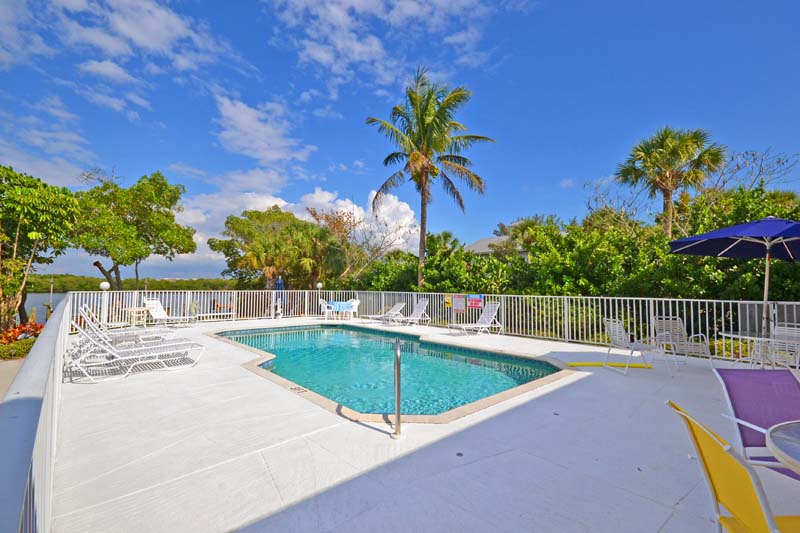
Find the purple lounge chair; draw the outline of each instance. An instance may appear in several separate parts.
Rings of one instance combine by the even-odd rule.
[[[744,455],[751,463],[767,467],[799,480],[800,476],[789,470],[772,466],[778,463],[766,447],[766,429],[780,423],[800,419],[800,382],[791,370],[714,369],[723,387],[731,415],[723,415],[736,422]]]

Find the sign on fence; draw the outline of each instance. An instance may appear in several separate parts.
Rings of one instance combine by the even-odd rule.
[[[483,309],[483,295],[479,294],[468,294],[467,297],[467,307],[470,309]]]
[[[453,307],[452,295],[448,294],[447,293],[444,297],[444,308],[449,309]]]
[[[462,294],[453,294],[453,313],[466,313],[466,295]]]

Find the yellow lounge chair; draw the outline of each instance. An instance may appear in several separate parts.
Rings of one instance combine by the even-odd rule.
[[[752,467],[725,441],[713,431],[699,422],[670,400],[667,405],[677,413],[685,422],[712,493],[719,532],[724,528],[728,532],[775,533],[800,532],[800,516],[773,516],[760,481]],[[723,517],[720,512],[721,507],[731,515]]]

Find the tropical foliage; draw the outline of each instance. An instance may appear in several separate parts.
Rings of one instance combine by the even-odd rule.
[[[764,261],[709,258],[668,254],[668,240],[659,224],[633,223],[623,214],[611,214],[606,207],[602,212],[591,212],[581,221],[563,222],[553,216],[531,217],[509,226],[506,244],[497,248],[493,254],[480,256],[467,251],[449,235],[429,235],[423,291],[565,295],[643,296],[693,298],[759,299],[763,277]],[[693,196],[682,194],[675,207],[677,221],[690,233],[698,233],[771,215],[794,219],[800,218],[800,199],[795,193],[768,189],[761,184],[752,188],[714,189]],[[414,255],[397,252],[380,262],[360,280],[359,287],[372,290],[419,290],[413,282]],[[795,264],[775,260],[772,267],[772,298],[782,300],[800,300],[800,275]]]
[[[455,119],[455,115],[471,98],[472,94],[467,88],[459,86],[452,89],[430,80],[424,69],[420,69],[406,90],[404,102],[393,107],[389,120],[372,117],[367,118],[366,123],[377,127],[397,149],[382,161],[388,168],[402,163],[402,168],[393,173],[379,188],[373,200],[373,210],[377,211],[383,196],[407,181],[412,183],[420,197],[420,231],[418,261],[418,286],[423,286],[426,244],[428,206],[432,199],[432,188],[439,182],[446,193],[463,211],[465,207],[462,195],[456,183],[460,182],[475,192],[483,193],[485,189],[484,179],[470,169],[474,163],[463,154],[476,143],[493,142],[489,137],[463,133],[468,128]]]
[[[96,291],[101,283],[105,278],[64,274],[30,274],[27,286],[28,292],[35,293],[49,293],[51,277],[53,281],[53,291],[58,294],[70,291]],[[236,284],[233,280],[217,278],[177,279],[164,279],[142,278],[139,284],[139,289],[156,290],[217,290],[234,289]],[[123,279],[123,290],[136,290],[136,279]]]
[[[671,238],[674,212],[673,197],[678,189],[695,189],[701,187],[709,174],[720,170],[726,161],[725,148],[710,142],[710,134],[703,129],[687,130],[674,129],[668,126],[663,128],[650,138],[644,140],[633,148],[627,160],[619,165],[616,176],[619,181],[634,186],[644,186],[651,198],[658,194],[662,195],[663,207],[661,216],[665,234]]]
[[[224,239],[213,238],[209,240],[210,248],[225,255],[228,267],[222,274],[235,278],[239,287],[271,288],[280,275],[292,289],[312,289],[318,281],[335,279],[344,268],[345,258],[337,240],[330,230],[313,223],[301,220],[291,213],[283,211],[276,205],[264,211],[248,210],[237,216],[229,216],[225,223]]]
[[[24,299],[28,277],[35,265],[51,262],[52,258],[65,250],[68,238],[78,216],[78,205],[73,195],[68,189],[52,186],[34,177],[16,172],[10,167],[0,166],[0,332],[13,326]],[[23,309],[23,322],[27,322]]]

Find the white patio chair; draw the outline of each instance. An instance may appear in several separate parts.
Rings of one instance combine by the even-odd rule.
[[[496,318],[500,306],[500,302],[487,302],[478,320],[473,323],[454,323],[448,324],[448,329],[462,330],[466,335],[469,331],[473,331],[477,334],[484,332],[488,333],[493,329],[497,329],[498,334],[503,332],[503,325]]]
[[[669,349],[673,356],[683,355],[684,359],[689,356],[695,356],[704,357],[708,359],[710,365],[713,367],[713,360],[706,335],[701,333],[689,336],[687,333],[683,320],[679,317],[656,317],[654,320],[655,337],[654,342],[658,345]]]
[[[786,323],[778,323],[773,326],[770,332],[770,338],[768,345],[769,359],[775,364],[797,368],[800,363],[800,324]]]
[[[182,316],[168,315],[161,302],[158,298],[145,298],[144,301],[145,306],[156,324],[171,325],[188,325],[189,322],[196,319],[196,317],[190,316]]]
[[[334,313],[333,306],[323,299],[319,298],[319,303],[321,307],[321,312],[323,315],[325,320],[327,320],[330,314]]]
[[[421,297],[416,303],[411,314],[398,319],[398,322],[408,325],[421,323],[428,324],[430,323],[431,319],[426,312],[429,300]]]
[[[134,372],[153,370],[172,370],[194,366],[200,357],[190,357],[190,353],[203,351],[204,347],[198,343],[188,342],[164,346],[140,346],[128,348],[117,347],[96,337],[84,329],[74,320],[72,324],[83,342],[69,352],[65,362],[65,374],[72,376],[77,373],[92,382],[97,382],[123,378]]]
[[[354,319],[358,314],[358,309],[360,305],[360,299],[352,299],[347,301],[350,305],[348,309],[343,312],[348,315],[350,320]]]
[[[397,323],[397,320],[403,316],[401,311],[405,306],[405,302],[399,302],[394,304],[392,308],[382,314],[372,315],[363,315],[362,318],[369,320],[375,320],[385,322],[393,322]]]
[[[603,367],[613,370],[622,374],[626,375],[631,363],[633,362],[634,353],[639,352],[644,363],[652,366],[654,358],[648,361],[647,354],[662,354],[666,357],[664,350],[657,345],[646,341],[633,339],[626,329],[622,320],[605,318],[604,317],[603,321],[606,332],[610,339],[610,344],[603,361]],[[610,365],[608,361],[612,348],[622,349],[629,352],[625,367],[621,369]],[[673,357],[672,363],[677,369],[677,365]]]

